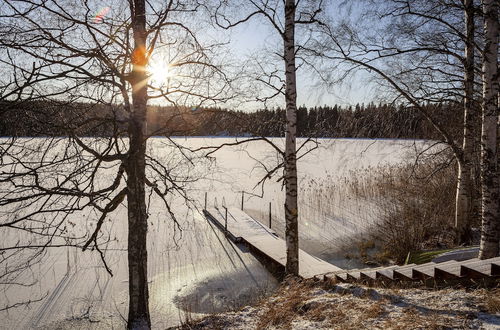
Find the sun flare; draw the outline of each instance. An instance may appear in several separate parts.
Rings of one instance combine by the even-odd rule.
[[[159,87],[168,83],[168,80],[174,76],[171,65],[165,62],[152,62],[148,67],[147,71],[148,71],[150,83]]]

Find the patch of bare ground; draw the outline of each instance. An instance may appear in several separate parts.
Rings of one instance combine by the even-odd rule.
[[[415,288],[375,288],[359,285],[292,280],[284,283],[273,296],[253,307],[246,307],[239,311],[211,316],[200,321],[183,325],[182,329],[500,329],[500,289],[484,289],[449,288],[443,289]]]

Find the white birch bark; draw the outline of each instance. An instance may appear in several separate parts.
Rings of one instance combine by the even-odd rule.
[[[472,164],[475,137],[474,130],[474,124],[477,116],[473,102],[474,86],[474,11],[473,0],[464,0],[465,12],[465,37],[464,86],[464,121],[463,152],[462,157],[458,161],[459,165],[458,169],[455,218],[455,224],[457,231],[457,241],[460,243],[468,243],[470,240],[470,224],[472,216],[471,212],[472,206],[472,182],[471,178]]]
[[[297,120],[297,113],[296,100],[297,96],[296,77],[295,50],[295,15],[296,7],[295,0],[285,0],[285,26],[283,35],[286,85],[285,93],[286,105],[286,130],[285,153],[285,185],[286,189],[285,210],[286,230],[285,230],[287,253],[286,274],[297,276],[299,273],[299,256],[298,215],[297,188],[296,134]]]
[[[467,235],[469,223],[470,210],[471,206],[470,189],[471,187],[470,182],[470,168],[469,163],[459,161],[458,164],[457,189],[456,193],[455,210],[455,225],[457,232],[457,243],[464,243],[467,239]],[[464,137],[464,145],[466,143]]]
[[[500,227],[499,223],[500,219],[499,200],[500,200],[499,173],[497,166],[498,158],[497,142],[498,126],[498,118],[499,114],[497,101],[498,99],[498,44],[499,38],[498,5],[498,0],[483,0],[484,28],[485,44],[484,48],[482,73],[483,77],[482,131],[481,142],[481,172],[482,194],[481,217],[482,215],[482,231],[479,257],[482,259],[492,258],[499,254],[499,231]]]

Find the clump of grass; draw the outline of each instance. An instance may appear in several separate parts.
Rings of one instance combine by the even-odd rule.
[[[363,240],[365,241],[360,241],[358,244],[359,255],[362,261],[363,260],[365,262],[368,260],[369,256],[368,250],[376,248],[375,247],[375,242],[372,240]]]
[[[409,307],[403,309],[402,313],[399,317],[391,318],[387,319],[382,325],[383,328],[390,329],[429,329],[434,330],[449,329],[454,328],[449,318],[445,317],[434,312],[430,312],[426,313],[418,311],[415,307]]]
[[[439,255],[440,254],[448,252],[453,251],[453,249],[438,249],[440,250],[424,251],[410,252],[406,261],[407,264],[421,264],[429,262],[431,262],[433,258]]]
[[[291,280],[283,286],[282,295],[279,299],[271,300],[268,305],[266,313],[262,314],[258,324],[258,329],[264,329],[272,326],[276,327],[289,328],[291,322],[295,317],[304,307],[304,303],[310,296],[309,285],[305,282],[300,282],[295,280]]]
[[[485,294],[485,299],[484,299],[487,312],[488,312],[492,314],[500,314],[500,289],[495,289],[491,291],[490,291]]]
[[[180,329],[191,329],[197,324],[198,320],[195,320],[192,313],[191,306],[185,306],[184,310],[179,310],[179,317],[181,324]]]
[[[365,312],[365,316],[372,319],[381,317],[385,312],[386,314],[386,310],[383,305],[384,304],[380,304],[374,303],[367,308]]]
[[[386,305],[389,301],[385,299],[374,299],[374,289],[367,289],[357,293],[352,289],[335,287],[335,282],[319,283],[312,281],[289,281],[278,291],[276,296],[263,305],[258,324],[256,328],[261,329],[273,328],[286,329],[292,328],[293,322],[301,319],[320,323],[324,326],[343,329],[359,328],[365,320],[381,318],[387,314]],[[326,298],[319,298],[318,292],[329,292]]]
[[[348,316],[344,311],[345,306],[339,306],[332,303],[326,303],[314,302],[311,307],[303,316],[305,319],[316,322],[322,322],[326,321],[332,325],[338,325],[347,322]]]

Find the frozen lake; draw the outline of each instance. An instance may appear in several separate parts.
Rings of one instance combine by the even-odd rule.
[[[275,151],[264,142],[253,142],[233,147],[225,147],[212,155],[213,161],[198,160],[196,169],[184,174],[178,152],[163,138],[152,138],[149,143],[150,153],[177,174],[186,177],[191,176],[198,179],[185,185],[190,197],[198,203],[198,209],[188,209],[180,198],[173,198],[170,202],[174,206],[181,230],[176,228],[159,200],[151,199],[149,210],[148,254],[149,258],[150,308],[153,328],[161,329],[179,324],[181,320],[239,307],[269,293],[278,283],[250,253],[226,240],[224,236],[198,212],[202,208],[205,192],[209,193],[207,203],[239,207],[243,190],[245,211],[264,223],[268,221],[269,204],[271,207],[273,227],[279,234],[283,232],[283,211],[284,193],[280,182],[273,178],[267,181],[263,191],[254,185],[266,174],[262,166],[273,167],[278,159]],[[102,230],[111,241],[104,253],[115,276],[110,277],[105,270],[98,254],[94,251],[82,252],[76,249],[60,248],[49,249],[40,257],[41,261],[26,268],[19,280],[30,285],[0,284],[0,307],[20,301],[39,300],[28,305],[2,312],[0,325],[1,329],[60,328],[102,329],[122,328],[127,314],[127,298],[126,217],[126,205],[121,205],[109,218]],[[430,142],[401,140],[319,139],[319,147],[299,161],[299,207],[301,238],[301,248],[341,267],[350,267],[338,251],[352,237],[376,221],[373,211],[368,202],[351,200],[342,185],[354,176],[366,175],[375,167],[415,160],[416,154],[428,146]],[[190,148],[234,142],[235,138],[174,138],[173,142]],[[79,230],[91,230],[95,215],[90,212],[77,212],[69,218]],[[3,247],[19,238],[9,230],[0,227]],[[283,146],[283,139],[272,138],[273,143]],[[1,213],[5,217],[11,209]]]

